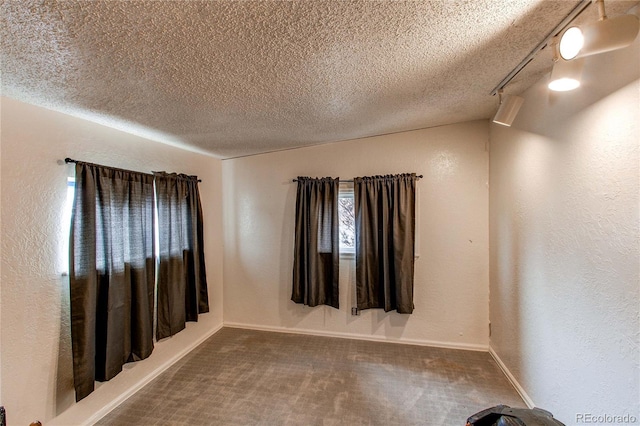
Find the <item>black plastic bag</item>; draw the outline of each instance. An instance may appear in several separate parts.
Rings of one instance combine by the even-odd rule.
[[[530,409],[512,408],[505,405],[498,405],[475,414],[467,419],[467,426],[566,426],[554,418],[550,412],[538,408]]]

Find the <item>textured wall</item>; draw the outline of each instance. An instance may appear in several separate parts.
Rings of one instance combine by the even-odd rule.
[[[488,138],[487,121],[475,121],[461,124],[223,161],[225,244],[224,277],[225,323],[239,323],[270,327],[295,328],[314,332],[343,333],[380,338],[410,340],[480,348],[488,345],[488,155],[485,149]],[[299,175],[340,177],[346,180],[359,175],[413,172],[425,175],[418,185],[420,193],[419,220],[420,257],[416,261],[415,284],[415,310],[412,315],[386,314],[380,310],[365,310],[361,316],[351,316],[355,262],[351,259],[341,261],[340,310],[327,307],[308,308],[291,302],[294,217],[296,186],[291,180]]]
[[[140,171],[165,170],[199,175],[202,179],[201,190],[205,221],[205,234],[211,312],[203,316],[200,322],[188,328],[183,337],[162,342],[149,360],[142,361],[148,366],[161,361],[156,352],[167,354],[181,350],[174,343],[185,345],[222,323],[221,224],[221,165],[219,160],[150,141],[72,117],[2,98],[2,166],[1,170],[2,222],[1,318],[2,334],[2,404],[6,406],[11,424],[26,424],[37,419],[47,421],[72,405],[76,411],[80,405],[89,414],[107,403],[138,379],[135,366],[98,389],[81,403],[73,405],[69,320],[68,285],[60,275],[65,268],[63,251],[65,235],[62,217],[67,175],[73,172],[73,165],[60,165],[56,162],[67,157]],[[71,417],[67,420],[74,424],[82,417]]]
[[[2,361],[2,293],[1,289],[2,287],[1,283],[2,271],[2,262],[0,258],[0,406],[3,402],[2,389],[2,373],[1,369]],[[2,252],[1,248],[2,246],[2,241],[3,239],[1,229],[2,231],[2,210],[1,205],[2,195],[2,186],[1,182],[2,170],[2,121],[0,118],[0,255]],[[1,118],[2,103],[0,101],[0,116]]]
[[[493,125],[491,129],[490,180],[490,307],[492,328],[491,345],[535,404],[551,411],[563,422],[575,425],[578,413],[621,415],[631,414],[640,420],[639,347],[639,207],[640,81],[640,43],[637,39],[635,45],[626,49],[586,58],[582,87],[573,92],[554,94],[548,91],[544,80],[526,92],[524,105],[512,128]]]

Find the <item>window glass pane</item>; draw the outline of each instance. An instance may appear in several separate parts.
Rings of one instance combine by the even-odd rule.
[[[71,217],[73,205],[73,201],[75,196],[75,178],[71,177],[67,177],[67,188],[65,201],[62,214],[62,237],[63,245],[59,256],[62,274],[65,275],[69,273],[69,244],[71,221]]]
[[[353,252],[355,248],[355,230],[354,203],[353,194],[341,194],[338,201],[339,229],[339,244],[341,252]]]

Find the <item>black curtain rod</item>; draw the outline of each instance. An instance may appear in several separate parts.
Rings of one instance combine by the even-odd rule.
[[[68,157],[63,161],[67,164],[70,163],[76,163],[80,162],[80,161],[72,159]],[[202,180],[200,179],[196,180],[199,182],[202,182]]]
[[[339,183],[352,183],[355,181],[352,179],[348,180],[339,180]],[[419,179],[423,178],[423,175],[417,175],[419,176],[415,176]],[[298,179],[294,179],[291,181],[295,182],[298,182]]]

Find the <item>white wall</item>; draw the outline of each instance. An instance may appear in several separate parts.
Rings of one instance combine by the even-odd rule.
[[[2,266],[2,262],[0,258],[0,405],[1,407],[3,402],[2,391],[2,376],[1,372],[2,358],[2,293],[1,288]],[[0,201],[2,198],[2,183],[1,185],[2,179],[1,180],[2,173],[2,140],[1,136],[0,137]],[[3,240],[1,229],[2,231],[2,215],[1,202],[0,205],[0,255],[2,252],[2,238]],[[2,121],[0,118],[0,135],[2,135]],[[2,102],[0,102],[0,117],[1,117],[2,106]]]
[[[640,116],[640,40],[630,48],[586,58],[582,87],[573,92],[554,94],[546,89],[546,78],[526,92],[524,105],[511,129],[492,124],[490,156],[490,306],[492,329],[491,346],[535,404],[552,412],[565,424],[575,424],[579,413],[619,415],[632,414],[640,421],[639,235],[640,176],[639,172]]]
[[[2,217],[1,322],[1,350],[2,404],[6,407],[9,424],[28,424],[34,420],[47,421],[66,411],[49,424],[79,424],[111,404],[190,347],[222,325],[221,160],[154,142],[80,119],[2,98],[1,213]],[[189,323],[187,329],[174,337],[160,342],[149,359],[127,366],[123,372],[111,381],[100,385],[95,392],[78,404],[74,404],[70,339],[68,282],[60,276],[65,268],[63,248],[67,236],[62,221],[63,205],[65,201],[67,176],[73,173],[73,165],[60,165],[56,162],[66,157],[139,171],[166,170],[198,175],[202,179],[201,193],[205,222],[205,249],[211,313],[201,315],[199,323]]]
[[[223,160],[224,243],[224,296],[225,324],[237,324],[331,334],[345,334],[362,337],[408,341],[481,349],[488,346],[488,154],[486,150],[489,126],[485,120],[466,123],[228,160]],[[380,309],[363,311],[361,316],[350,316],[354,298],[355,262],[352,258],[341,261],[340,310],[327,307],[306,307],[291,302],[293,234],[296,186],[291,180],[299,175],[339,177],[345,179],[361,176],[415,171],[425,176],[419,183],[419,225],[420,253],[415,270],[415,310],[412,315],[386,314]]]

